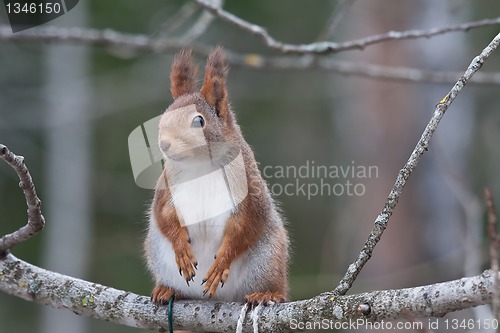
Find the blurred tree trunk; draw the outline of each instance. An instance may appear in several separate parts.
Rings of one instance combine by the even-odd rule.
[[[422,161],[426,166],[419,169],[412,178],[381,242],[377,247],[374,257],[362,272],[358,282],[367,281],[371,288],[383,289],[435,282],[437,278],[446,280],[480,273],[481,210],[478,200],[470,190],[466,161],[475,120],[472,95],[468,90],[459,103],[454,104],[450,114],[437,133],[434,143],[430,146],[431,154]],[[394,177],[408,157],[408,152],[413,146],[436,104],[449,91],[449,85],[428,84],[416,85],[352,78],[336,77],[333,86],[341,86],[349,101],[341,111],[334,113],[338,141],[344,143],[345,161],[350,157],[359,165],[376,165],[379,169],[379,178],[367,181],[367,194],[360,198],[351,198],[333,220],[343,222],[341,227],[337,222],[332,227],[340,241],[333,245],[325,253],[345,254],[344,259],[337,262],[336,272],[350,263],[358,248],[366,239],[366,235],[394,183]],[[405,30],[413,27],[429,27],[454,23],[469,19],[470,6],[463,3],[437,3],[427,0],[424,5],[406,1],[358,1],[345,28],[346,36],[342,36],[342,40],[395,30]],[[349,59],[384,65],[415,67],[439,70],[455,70],[464,66],[472,58],[463,56],[470,54],[467,34],[449,34],[437,38],[409,43],[389,43],[368,48],[362,52],[350,54]],[[488,307],[480,307],[463,313],[467,318],[474,317],[478,319],[492,318]],[[384,15],[373,15],[383,11]],[[407,21],[410,16],[415,22]]]
[[[466,161],[471,142],[472,133],[475,126],[474,94],[464,90],[464,98],[453,106],[450,116],[437,133],[430,158],[431,166],[424,175],[419,187],[419,193],[423,206],[430,208],[424,217],[425,234],[423,246],[432,257],[446,256],[452,253],[456,254],[446,270],[448,277],[473,275],[481,272],[481,209],[476,197],[470,192]],[[465,65],[470,59],[463,55],[473,54],[470,49],[469,34],[456,34],[425,41],[425,48],[423,41],[419,41],[422,57],[426,67],[437,70],[452,70]],[[469,19],[470,6],[458,4],[456,8],[453,5],[426,0],[420,16],[420,25],[429,26],[440,20],[446,22],[460,21]],[[437,85],[426,85],[421,88],[425,109],[431,109],[443,96],[442,89]],[[425,194],[430,191],[435,195],[432,200]],[[438,50],[450,50],[453,47],[453,52],[439,52]],[[470,194],[471,198],[461,198]]]
[[[431,155],[432,166],[428,169],[419,185],[420,206],[428,208],[423,220],[424,234],[422,246],[431,258],[450,257],[447,264],[443,265],[441,274],[445,280],[458,276],[471,276],[482,271],[481,237],[483,232],[481,199],[470,186],[472,180],[467,162],[476,121],[474,94],[467,90],[462,97],[461,101],[453,106],[450,116],[437,133]],[[471,50],[470,34],[458,34],[456,35],[447,35],[420,43],[426,47],[421,46],[421,52],[428,67],[438,70],[452,70],[466,64],[470,59],[463,56],[472,54],[477,50]],[[440,20],[446,22],[458,21],[470,19],[471,6],[463,3],[449,4],[427,0],[420,16],[421,25],[429,26]],[[435,89],[436,85],[427,85],[422,89],[426,109],[432,109],[436,102],[442,98],[442,89]],[[473,318],[477,320],[493,319],[489,306],[481,306],[467,311],[467,318]],[[453,53],[436,51],[454,49]],[[430,190],[434,195],[432,199],[427,194]],[[495,332],[492,328],[483,332]]]
[[[394,177],[407,159],[411,150],[430,116],[432,108],[425,112],[414,112],[424,109],[417,85],[406,85],[396,82],[337,77],[332,85],[340,88],[349,102],[342,107],[342,111],[334,113],[338,141],[342,143],[344,155],[342,161],[355,161],[356,165],[366,166],[373,165],[378,166],[378,178],[354,180],[366,184],[366,195],[349,198],[347,203],[338,210],[334,221],[343,221],[334,225],[336,239],[340,240],[331,251],[346,254],[336,264],[335,271],[342,271],[354,258],[372,226],[374,219],[379,213],[394,182]],[[360,278],[370,276],[370,284],[376,288],[393,288],[418,282],[419,278],[414,277],[414,281],[388,280],[389,274],[402,269],[421,260],[421,251],[413,251],[418,245],[419,224],[421,217],[415,207],[415,189],[411,181],[392,218],[388,228],[372,259],[361,273]],[[418,10],[418,5],[408,1],[359,1],[354,4],[350,16],[345,25],[344,34],[340,39],[345,40],[395,30],[401,30],[414,25],[406,19]],[[348,53],[349,60],[392,66],[410,66],[419,53],[411,43],[387,43],[381,46],[376,45],[366,49],[362,52],[353,51]],[[385,15],[373,15],[382,11]]]
[[[46,146],[45,163],[46,177],[45,210],[48,223],[44,234],[43,261],[42,266],[71,276],[83,278],[87,276],[91,251],[90,240],[91,223],[90,192],[91,137],[88,118],[91,111],[86,108],[87,102],[91,98],[88,78],[88,48],[84,46],[52,46],[47,49],[45,56],[47,105],[46,106]],[[88,319],[66,312],[43,307],[40,333],[81,333],[88,332],[87,325]],[[86,19],[87,1],[80,1],[79,6],[59,19],[65,26],[87,26]]]

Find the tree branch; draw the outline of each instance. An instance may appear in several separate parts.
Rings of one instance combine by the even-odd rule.
[[[490,241],[489,251],[491,264],[491,270],[496,274],[496,278],[494,282],[494,291],[492,303],[492,308],[496,318],[500,320],[500,300],[499,289],[500,281],[498,275],[499,269],[498,252],[498,248],[500,244],[500,238],[497,232],[497,221],[496,212],[493,199],[493,196],[489,188],[484,188],[484,197],[486,202],[487,210],[487,214],[488,226],[487,230]]]
[[[408,160],[398,174],[395,184],[389,194],[383,209],[374,222],[374,226],[363,248],[354,263],[351,264],[339,284],[333,292],[333,295],[344,295],[351,287],[358,274],[371,257],[375,247],[380,240],[383,233],[387,227],[388,222],[398,202],[400,196],[409,177],[416,167],[424,152],[428,150],[430,141],[440,121],[448,108],[472,76],[478,71],[489,56],[493,53],[500,43],[500,32],[481,53],[473,59],[465,72],[450,91],[437,105],[431,118]]]
[[[198,20],[194,23],[190,29],[184,33],[180,39],[185,43],[191,43],[199,37],[208,29],[214,18],[212,14],[204,10]],[[224,2],[221,0],[212,0],[213,6],[221,6]]]
[[[488,19],[443,27],[433,28],[426,30],[411,30],[399,32],[393,31],[384,34],[376,35],[356,40],[341,43],[331,42],[319,42],[308,44],[288,44],[277,40],[270,35],[263,27],[244,20],[237,16],[224,10],[207,0],[195,0],[197,4],[222,20],[231,24],[236,27],[261,39],[266,46],[284,53],[309,54],[331,54],[349,50],[362,49],[370,45],[393,40],[428,38],[438,35],[458,31],[467,31],[472,29],[500,24],[500,18]]]
[[[415,82],[454,83],[462,76],[463,72],[450,72],[430,71],[406,67],[396,67],[354,62],[325,58],[315,59],[308,56],[294,57],[295,56],[272,57],[267,57],[256,54],[237,54],[229,52],[229,61],[234,65],[252,67],[257,69],[276,70],[294,70],[315,69],[324,70],[337,73],[348,76],[357,76],[365,78]],[[468,83],[483,84],[500,84],[500,73],[483,73],[479,72],[470,79]]]
[[[449,312],[490,303],[494,292],[496,275],[491,271],[486,271],[481,275],[448,282],[419,287],[396,290],[377,291],[347,296],[332,296],[332,293],[325,293],[307,300],[274,305],[260,310],[257,324],[260,331],[284,332],[302,330],[300,323],[314,325],[328,320],[331,325],[356,321],[360,326],[365,321],[375,322],[404,318],[410,315],[415,318],[434,316],[441,316]],[[129,326],[160,331],[165,331],[167,324],[166,307],[158,307],[150,302],[149,298],[98,284],[74,278],[40,268],[18,259],[10,253],[6,253],[0,260],[0,291],[37,303],[60,309],[66,309],[78,314]],[[185,329],[223,332],[235,330],[241,308],[241,304],[206,301],[177,301],[173,311],[174,325],[175,329]],[[31,178],[22,158],[12,153],[4,146],[0,145],[1,157],[16,170],[23,184],[30,184],[23,187],[28,204],[36,214],[30,217],[30,221],[38,220],[37,226],[43,226],[43,218],[40,212],[40,207]],[[253,331],[253,316],[250,312],[245,318],[243,327],[244,333]],[[25,238],[15,238],[18,243],[42,228],[37,228]]]
[[[347,12],[356,0],[340,0],[339,2],[330,16],[325,26],[317,39],[318,41],[324,40],[328,40],[332,38],[335,32],[338,25],[346,14]]]
[[[23,191],[28,208],[28,223],[16,231],[0,238],[0,258],[5,255],[10,248],[30,238],[43,229],[45,222],[43,215],[41,213],[41,202],[36,193],[35,187],[28,169],[24,163],[24,157],[16,155],[8,150],[8,148],[4,145],[0,144],[0,158],[7,162],[16,172],[20,180],[19,185]]]
[[[490,239],[490,245],[489,252],[490,250],[491,269],[496,272],[499,270],[498,255],[497,251],[500,244],[500,238],[497,232],[497,223],[496,212],[493,200],[493,196],[489,188],[484,188],[484,196],[486,203],[487,209],[488,229],[488,235]]]
[[[494,274],[489,270],[480,275],[447,282],[412,288],[369,292],[360,294],[332,298],[328,293],[306,300],[274,305],[260,309],[258,326],[260,332],[275,332],[298,331],[301,327],[294,327],[294,323],[319,323],[326,319],[333,323],[363,320],[371,322],[400,319],[410,314],[416,318],[443,316],[450,312],[490,303],[492,298],[494,287]],[[154,306],[147,297],[48,271],[20,260],[10,253],[0,261],[0,290],[29,301],[59,309],[69,310],[77,314],[128,326],[165,332],[167,328],[167,308]],[[241,310],[242,304],[208,301],[175,301],[173,309],[173,323],[175,329],[197,330],[220,332],[235,331],[239,314]],[[247,314],[243,328],[243,332],[253,332],[251,315]]]
[[[46,27],[32,29],[18,33],[12,33],[10,27],[6,25],[0,25],[0,40],[12,42],[14,41],[23,42],[33,42],[79,44],[83,44],[108,47],[116,49],[121,48],[137,52],[148,52],[159,53],[171,51],[177,51],[186,46],[176,40],[160,38],[150,38],[149,36],[138,34],[120,33],[109,29],[101,30],[94,29],[74,28]]]
[[[466,84],[500,43],[499,33],[488,46],[478,55],[448,94],[437,104],[432,117],[406,164],[401,170],[382,210],[378,217],[367,241],[354,263],[350,265],[345,275],[335,290],[306,300],[270,306],[260,309],[258,326],[261,331],[281,332],[300,329],[291,326],[293,322],[312,323],[328,320],[335,322],[345,322],[360,319],[373,322],[403,318],[409,313],[415,318],[441,316],[449,312],[491,303],[498,273],[487,271],[478,276],[420,287],[395,290],[377,291],[347,296],[342,296],[349,290],[360,271],[370,258],[386,227],[406,183],[428,146],[434,132],[449,106]],[[18,259],[6,250],[42,230],[44,221],[31,177],[21,157],[16,156],[0,144],[0,156],[15,169],[19,176],[28,206],[28,224],[17,231],[0,239],[0,290],[24,299],[62,309],[68,309],[76,313],[130,326],[164,331],[167,325],[166,308],[153,305],[146,297],[48,271]],[[362,47],[389,40],[428,37],[451,31],[465,31],[473,28],[500,23],[499,19],[479,21],[445,28],[378,35],[355,41],[340,43],[316,43],[305,45],[285,44],[275,40],[262,28],[251,24],[219,8],[207,8],[210,4],[204,0],[195,1],[214,14],[262,38],[271,47],[281,51],[302,54],[324,54]],[[152,39],[146,36],[125,34],[87,29],[38,29],[14,35],[0,26],[0,40],[70,42],[83,43],[151,52],[163,52],[186,47],[176,40]],[[204,301],[177,301],[174,307],[174,326],[178,329],[221,331],[235,330],[241,308],[241,304]],[[251,316],[247,314],[244,327],[245,332],[253,331]],[[245,63],[261,65],[253,58],[244,58]],[[206,48],[198,47],[195,52],[206,53]],[[311,67],[318,63],[313,61]]]
[[[39,43],[82,44],[106,47],[117,54],[124,51],[128,54],[132,52],[147,52],[156,53],[175,52],[185,48],[192,48],[195,53],[205,56],[209,54],[211,48],[198,44],[190,44],[180,40],[162,38],[153,38],[146,35],[122,33],[110,30],[102,30],[78,28],[67,28],[49,27],[35,28],[19,33],[13,34],[9,26],[0,25],[0,41],[7,42]],[[225,50],[227,61],[230,65],[248,67],[256,69],[293,70],[319,69],[338,73],[344,75],[350,75],[376,79],[381,79],[416,82],[454,83],[462,75],[458,72],[444,72],[428,71],[411,68],[384,66],[337,60],[323,57],[318,60],[308,56],[266,56],[254,53],[250,54],[241,54],[229,50]],[[500,84],[500,73],[479,73],[470,80],[471,83],[488,84]]]
[[[197,10],[197,6],[192,2],[186,2],[177,12],[169,17],[161,26],[158,36],[165,38],[168,36],[185,23],[188,19],[192,17]]]

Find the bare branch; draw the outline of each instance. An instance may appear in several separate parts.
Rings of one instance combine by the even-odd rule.
[[[175,40],[168,40],[159,38],[153,39],[145,35],[121,33],[108,29],[104,30],[75,28],[69,28],[49,27],[32,29],[18,33],[12,33],[10,27],[6,25],[0,25],[0,40],[6,41],[33,42],[78,44],[102,46],[118,49],[122,48],[138,52],[147,52],[160,53],[170,51],[177,51],[186,46]]]
[[[340,0],[329,18],[327,23],[317,39],[318,40],[330,40],[335,32],[338,25],[346,14],[349,9],[354,3],[357,0]]]
[[[409,177],[416,167],[424,152],[428,150],[429,143],[443,116],[450,105],[474,73],[478,71],[486,60],[494,51],[500,43],[500,32],[481,53],[473,59],[465,72],[446,96],[437,104],[432,117],[408,160],[399,173],[393,188],[389,194],[383,209],[374,222],[374,226],[363,248],[354,263],[351,264],[339,284],[334,291],[334,295],[343,295],[349,290],[357,276],[363,267],[371,257],[374,249],[386,228],[390,217],[398,202],[400,196]]]
[[[491,267],[493,271],[499,271],[498,255],[497,251],[500,244],[500,237],[497,232],[497,219],[492,194],[489,188],[484,188],[484,196],[486,203],[487,208],[488,228],[488,235],[490,239],[490,251]]]
[[[11,234],[8,234],[0,238],[0,258],[7,253],[8,250],[14,246],[30,238],[43,229],[45,222],[43,215],[41,213],[41,202],[36,193],[35,187],[30,174],[24,162],[24,157],[15,155],[14,153],[10,152],[6,146],[0,143],[0,158],[9,164],[16,172],[20,180],[19,185],[23,191],[28,208],[28,220],[27,224]]]
[[[215,17],[210,13],[204,10],[199,18],[191,27],[188,31],[184,33],[180,40],[186,43],[191,43],[203,34],[209,27]],[[222,0],[212,0],[213,6],[222,6],[223,2]]]
[[[492,299],[494,284],[494,274],[489,270],[480,275],[426,286],[394,290],[376,291],[354,295],[333,297],[331,293],[323,294],[307,300],[285,303],[262,308],[259,313],[259,332],[278,332],[299,331],[298,327],[294,328],[292,323],[317,323],[327,320],[334,322],[351,322],[360,319],[373,322],[403,318],[409,315],[415,318],[442,316],[446,313],[489,303]],[[18,259],[10,253],[0,261],[0,290],[26,300],[60,309],[67,309],[77,314],[104,320],[123,325],[159,331],[165,331],[167,327],[167,307],[158,307],[152,304],[147,297],[48,271]],[[242,304],[199,301],[175,301],[173,311],[173,323],[175,329],[200,330],[218,332],[235,331]],[[243,332],[253,332],[251,313],[246,316],[243,328]]]
[[[346,61],[327,58],[314,59],[309,56],[293,57],[295,56],[267,57],[256,54],[252,54],[244,55],[228,52],[230,62],[234,65],[247,66],[259,69],[276,70],[293,70],[316,69],[329,71],[349,76],[356,76],[374,79],[380,79],[401,81],[418,82],[455,83],[461,76],[463,72],[448,72],[430,71],[406,67],[396,67]],[[500,84],[500,73],[479,73],[469,80],[470,83],[483,84]]]
[[[446,33],[458,31],[467,31],[472,29],[500,24],[500,18],[488,19],[443,27],[424,30],[412,30],[399,32],[393,31],[384,34],[376,35],[356,40],[341,43],[331,42],[319,42],[308,44],[288,44],[274,39],[263,27],[244,20],[237,16],[228,12],[206,0],[195,0],[197,4],[221,19],[261,39],[266,46],[284,53],[309,54],[331,54],[343,51],[357,49],[362,49],[370,45],[393,40],[427,38]]]
[[[187,2],[174,14],[161,25],[161,30],[158,35],[163,38],[165,38],[174,31],[184,24],[190,17],[194,15],[198,8],[193,2]]]
[[[441,72],[420,70],[413,68],[384,66],[336,60],[329,58],[315,59],[309,56],[264,56],[256,53],[248,54],[239,54],[226,49],[225,51],[228,63],[235,66],[243,66],[257,69],[286,70],[296,70],[317,69],[330,71],[345,75],[350,75],[376,79],[396,80],[400,81],[421,82],[454,83],[463,74],[458,72]],[[19,33],[13,34],[8,26],[0,25],[0,41],[9,42],[42,43],[81,44],[100,46],[106,47],[112,50],[125,50],[129,52],[150,52],[154,53],[175,52],[183,48],[190,47],[196,53],[206,57],[211,48],[197,44],[190,44],[183,41],[173,39],[155,38],[138,34],[127,34],[109,30],[101,30],[77,28],[68,29],[55,27],[43,28],[35,28]],[[468,82],[483,84],[500,84],[500,73],[478,73]]]
[[[418,82],[453,83],[464,73],[456,72],[444,72],[423,70],[414,68],[404,67],[397,67],[341,61],[326,59],[319,61],[319,68],[332,71],[345,75],[357,76],[375,79],[381,79],[401,81]],[[479,72],[469,81],[470,83],[483,84],[500,84],[500,73],[485,73]]]
[[[431,138],[446,110],[473,75],[500,43],[500,33],[481,54],[475,58],[456,84],[437,106],[431,119],[407,162],[401,171],[383,209],[377,218],[373,229],[356,261],[352,264],[336,289],[310,299],[267,307],[260,312],[259,327],[261,331],[279,332],[297,330],[290,326],[292,321],[301,322],[319,322],[326,319],[338,322],[361,319],[372,322],[402,318],[409,313],[414,318],[441,316],[450,312],[491,302],[499,274],[488,271],[478,276],[426,286],[396,290],[378,291],[342,297],[350,288],[362,268],[371,256],[386,227],[406,183],[429,144]],[[15,169],[19,176],[28,206],[29,223],[17,231],[0,239],[0,279],[0,290],[24,299],[58,308],[68,309],[76,313],[131,326],[161,331],[166,329],[166,307],[158,308],[145,297],[48,271],[19,260],[7,252],[10,247],[29,238],[43,228],[44,222],[40,209],[40,201],[37,196],[30,176],[20,157],[13,154],[4,146],[0,144],[0,156]],[[109,31],[74,29],[69,30],[41,29],[36,33],[6,34],[0,26],[0,40],[39,41],[40,35],[44,41],[85,43],[151,52],[163,52],[186,47],[180,41],[152,39],[147,36],[120,34]],[[218,331],[234,330],[242,306],[234,303],[194,301],[179,301],[174,308],[174,326],[179,329]],[[252,332],[252,321],[247,314],[243,331]],[[257,67],[263,65],[251,58],[238,59]],[[313,67],[322,62],[313,60],[305,66]],[[242,55],[231,54],[233,61]],[[201,46],[196,52],[207,52]],[[314,51],[297,53],[322,53]],[[293,61],[304,61],[302,57]],[[376,42],[367,42],[367,46]]]
[[[500,242],[500,237],[497,232],[497,218],[495,209],[494,205],[493,196],[489,188],[484,188],[484,196],[486,203],[487,208],[488,228],[488,235],[490,239],[489,254],[490,252],[491,267],[492,271],[496,273],[496,277],[494,283],[494,294],[492,304],[493,312],[498,320],[500,311],[500,300],[499,289],[500,283],[498,275],[499,270],[498,249]]]

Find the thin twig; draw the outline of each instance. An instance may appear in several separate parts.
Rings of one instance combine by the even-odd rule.
[[[416,82],[455,83],[460,78],[463,73],[458,72],[445,72],[425,70],[407,67],[398,67],[342,61],[327,59],[321,59],[318,66],[322,69],[332,71],[340,74],[356,76],[374,79],[382,79],[399,81]],[[500,84],[500,73],[496,72],[484,73],[479,72],[468,82],[479,84]]]
[[[318,41],[325,40],[330,40],[333,36],[335,32],[338,25],[344,17],[348,11],[351,6],[353,5],[356,0],[340,0],[336,6],[323,30],[319,35],[317,39]]]
[[[499,270],[498,255],[497,251],[500,244],[500,237],[497,232],[497,219],[492,194],[489,188],[484,188],[484,196],[486,203],[487,208],[488,226],[488,233],[490,240],[490,252],[491,266],[492,270],[497,271]]]
[[[255,69],[274,70],[299,70],[316,69],[334,72],[344,75],[350,75],[374,79],[378,79],[417,82],[455,83],[462,73],[457,72],[447,72],[429,71],[405,67],[396,67],[367,64],[325,58],[315,59],[309,56],[266,56],[254,53],[248,54],[237,53],[227,49],[225,51],[227,61],[230,65],[247,67]],[[190,44],[174,39],[152,38],[146,35],[122,33],[110,30],[102,30],[78,28],[69,28],[48,27],[34,28],[20,33],[12,34],[10,26],[0,25],[0,41],[9,42],[40,43],[81,44],[100,46],[115,50],[126,50],[128,55],[132,52],[147,52],[156,53],[175,52],[187,47],[192,48],[195,53],[206,57],[212,48],[198,44]],[[500,84],[500,73],[478,73],[470,81],[471,83],[486,84]]]
[[[480,246],[482,239],[481,218],[482,220],[482,204],[477,196],[467,185],[464,179],[456,169],[454,164],[449,161],[445,156],[442,145],[436,144],[433,153],[438,170],[441,174],[443,179],[448,185],[452,194],[456,199],[458,203],[463,209],[465,216],[465,235],[462,243],[463,259],[463,274],[466,276],[471,276],[480,272],[482,268]]]
[[[159,53],[171,51],[176,51],[187,46],[180,42],[172,39],[152,38],[146,35],[123,33],[117,32],[109,29],[101,30],[95,29],[73,28],[48,27],[36,28],[18,33],[12,33],[9,26],[5,25],[0,25],[0,40],[14,42],[37,42],[52,43],[83,44],[110,47],[114,49],[118,49],[122,48],[137,52],[148,52]]]
[[[500,309],[500,296],[499,291],[500,283],[498,274],[499,270],[498,250],[500,243],[500,237],[497,231],[497,218],[495,209],[494,204],[493,196],[489,188],[484,188],[484,196],[486,203],[487,208],[488,228],[488,233],[490,241],[489,251],[492,271],[495,273],[494,289],[494,293],[492,303],[492,310],[498,320],[499,319]]]
[[[500,32],[481,53],[473,59],[465,72],[446,96],[437,104],[432,117],[423,132],[408,160],[398,174],[396,181],[388,197],[383,209],[374,222],[374,226],[363,248],[354,262],[349,267],[343,278],[333,292],[334,295],[343,295],[350,289],[358,274],[371,257],[375,247],[380,240],[383,233],[387,227],[388,222],[398,202],[399,198],[408,179],[416,167],[424,152],[428,150],[429,143],[443,116],[450,105],[469,80],[481,67],[486,60],[494,51],[500,43]]]
[[[180,38],[180,40],[186,43],[191,43],[197,39],[208,29],[210,25],[213,21],[215,17],[210,13],[204,10],[197,21],[191,26],[189,30],[184,33]],[[212,0],[213,6],[222,6],[223,2],[222,0]]]
[[[259,69],[282,70],[293,70],[316,69],[329,71],[348,76],[355,76],[379,80],[379,79],[400,81],[415,82],[454,83],[462,76],[463,72],[450,72],[430,71],[407,67],[397,67],[346,61],[328,58],[314,59],[308,56],[297,57],[293,56],[271,57],[266,57],[256,54],[242,55],[227,52],[233,65],[246,66]],[[489,73],[478,73],[468,82],[479,84],[500,84],[500,73],[496,72]]]
[[[172,32],[176,30],[186,22],[198,9],[196,5],[192,2],[187,2],[174,14],[161,25],[161,29],[158,35],[163,38],[165,38],[171,34]]]
[[[17,156],[13,153],[9,151],[5,145],[0,144],[0,158],[9,164],[16,172],[20,180],[19,185],[23,191],[28,208],[28,223],[16,231],[0,238],[0,258],[5,255],[10,248],[30,238],[43,229],[45,222],[43,215],[41,213],[41,202],[36,193],[35,187],[30,174],[24,162],[24,158],[21,156]]]
[[[290,44],[279,41],[274,38],[262,27],[242,19],[229,12],[228,12],[206,0],[195,0],[197,4],[214,15],[246,32],[252,34],[261,39],[266,46],[284,53],[309,54],[332,54],[347,50],[362,49],[370,45],[393,40],[427,38],[438,35],[456,31],[466,31],[477,28],[500,24],[500,18],[488,19],[443,27],[433,28],[426,30],[411,30],[399,32],[393,31],[384,34],[376,35],[356,40],[339,43],[333,42],[319,42],[308,44]]]
[[[445,156],[442,145],[438,144],[434,147],[433,153],[438,169],[442,175],[444,181],[448,184],[450,191],[464,211],[465,225],[463,242],[460,242],[463,255],[463,272],[464,276],[472,276],[478,274],[482,269],[482,255],[481,251],[482,233],[482,227],[481,223],[483,214],[481,202],[475,192],[471,191],[465,182],[464,177],[461,177],[454,165]],[[476,307],[472,309],[472,315],[475,320],[491,319],[493,315],[492,309],[488,307]]]

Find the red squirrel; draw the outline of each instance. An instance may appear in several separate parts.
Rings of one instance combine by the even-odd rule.
[[[200,299],[205,296],[217,300],[225,301],[246,302],[252,305],[285,302],[288,293],[287,274],[289,255],[289,241],[283,220],[260,173],[253,153],[243,136],[230,105],[226,85],[227,69],[221,47],[211,51],[206,64],[204,79],[201,89],[197,88],[197,67],[193,62],[190,51],[181,51],[174,59],[171,70],[171,90],[174,101],[160,117],[158,144],[164,159],[163,173],[158,182],[150,210],[150,220],[145,245],[147,263],[156,283],[151,296],[152,301],[157,304],[165,304],[172,298]]]

